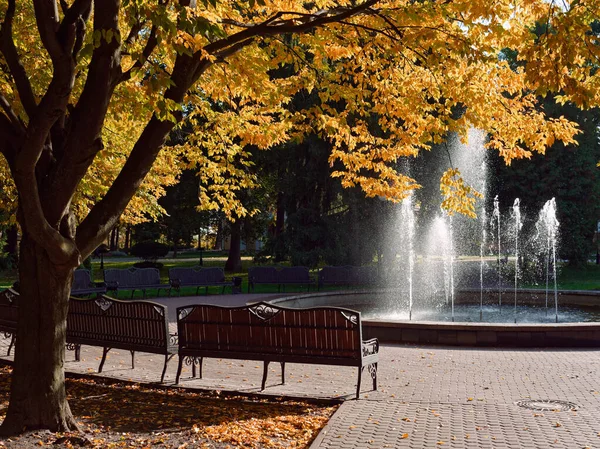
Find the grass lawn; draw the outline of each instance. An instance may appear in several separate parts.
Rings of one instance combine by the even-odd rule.
[[[559,289],[568,290],[600,290],[600,265],[588,264],[583,267],[576,267],[564,266],[560,268],[558,283]],[[164,264],[160,271],[163,282],[168,284],[168,269],[175,267],[190,267],[197,266],[199,261],[199,252],[183,252],[175,259],[170,258],[160,261]],[[234,276],[242,278],[242,291],[247,293],[247,276],[248,268],[255,265],[251,256],[242,256],[242,271],[237,273],[227,273],[226,277],[229,279]],[[227,256],[219,252],[203,252],[203,267],[223,267]],[[104,268],[129,268],[139,260],[134,258],[107,258],[104,263]],[[9,287],[18,277],[16,270],[7,270],[0,272],[0,289]],[[94,259],[92,263],[93,276],[95,281],[103,281],[103,273],[100,267],[100,259]],[[277,293],[277,286],[260,285],[255,288],[255,293]],[[197,288],[181,288],[181,296],[195,295]],[[222,287],[209,287],[208,294],[220,294]],[[291,286],[285,291],[298,292],[306,291],[306,288]],[[119,298],[129,298],[132,293],[125,291],[120,293]],[[149,289],[147,297],[156,297],[156,292]],[[141,298],[141,292],[136,292],[135,298]],[[204,287],[199,292],[204,295]],[[337,290],[331,287],[324,290]],[[316,279],[316,271],[312,274]],[[231,292],[226,288],[225,293]],[[161,290],[161,295],[166,294]]]

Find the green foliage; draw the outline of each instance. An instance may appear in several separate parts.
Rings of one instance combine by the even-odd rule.
[[[169,251],[169,247],[166,245],[158,242],[152,241],[147,241],[138,243],[131,248],[131,254],[135,256],[143,259],[147,261],[155,262],[158,258],[165,257]]]
[[[501,207],[506,209],[515,197],[521,198],[521,208],[530,212],[539,211],[545,202],[553,197],[556,198],[558,218],[560,225],[560,257],[575,265],[584,265],[595,252],[592,241],[597,221],[600,217],[600,170],[596,165],[600,155],[598,123],[600,118],[598,109],[583,111],[570,104],[560,105],[549,97],[544,100],[544,106],[547,113],[554,117],[564,116],[579,124],[582,133],[577,136],[578,146],[567,146],[557,143],[547,150],[546,155],[534,154],[530,160],[516,160],[508,168],[496,157],[492,157],[492,165],[497,176],[497,185],[491,187],[500,192]]]

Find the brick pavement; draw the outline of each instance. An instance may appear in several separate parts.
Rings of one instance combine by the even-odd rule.
[[[473,348],[382,345],[380,355],[378,392],[369,391],[371,384],[368,374],[364,377],[361,399],[345,401],[312,445],[311,449],[356,448],[584,448],[600,448],[600,349],[539,349]],[[191,367],[185,367],[179,387],[257,393],[273,396],[287,396],[330,399],[353,399],[356,382],[356,368],[290,364],[286,366],[286,385],[281,385],[279,366],[272,363],[266,390],[260,393],[262,362],[207,359],[204,364],[204,379],[190,379]],[[136,354],[136,369],[130,369],[130,352],[112,350],[101,375],[118,379],[152,383],[159,381],[163,358],[159,355]],[[67,371],[95,375],[102,352],[100,348],[82,347],[82,362],[75,362],[73,353],[68,351],[65,366]],[[516,401],[529,398],[562,400],[576,403],[577,411],[534,411],[515,406]],[[229,299],[224,295],[199,300],[231,304],[260,298],[241,294]],[[176,356],[170,364],[166,376],[166,385],[173,385],[178,361]],[[193,299],[164,299],[169,306],[170,315],[174,317],[173,308]],[[9,340],[0,338],[0,354],[5,354]]]

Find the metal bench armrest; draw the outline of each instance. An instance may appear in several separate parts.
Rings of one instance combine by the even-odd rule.
[[[365,341],[362,342],[362,350],[363,356],[366,356],[376,354],[379,352],[379,343],[377,338],[372,338],[372,339]]]

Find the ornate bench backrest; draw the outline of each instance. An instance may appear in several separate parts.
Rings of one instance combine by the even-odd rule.
[[[276,283],[278,280],[278,273],[276,267],[250,267],[248,271],[248,276],[249,282],[253,282],[260,283],[265,282]]]
[[[84,269],[79,269],[74,271],[72,290],[81,290],[86,289],[93,285],[91,278],[91,275],[89,271]]]
[[[180,351],[184,348],[202,351],[271,354],[310,357],[336,357],[350,359],[361,359],[361,330],[360,313],[352,310],[330,307],[303,309],[292,309],[280,307],[266,303],[260,303],[251,306],[235,308],[207,305],[197,305],[178,308],[178,334]]]
[[[204,268],[200,273],[201,276],[204,282],[209,282],[216,283],[225,282],[225,277],[224,270],[219,267],[211,267],[209,268]]]
[[[350,276],[350,272],[349,267],[343,266],[324,266],[319,272],[319,283],[329,283],[340,284],[349,283]]]
[[[158,269],[154,268],[136,268],[132,267],[127,269],[108,269],[104,271],[104,277],[105,281],[108,285],[112,285],[116,284],[120,287],[132,287],[146,285],[160,285],[160,273]]]
[[[95,345],[101,344],[108,347],[117,347],[122,346],[140,351],[167,347],[169,340],[168,322],[165,306],[156,303],[145,301],[121,301],[105,297],[94,299],[77,299],[73,298],[70,300],[67,321],[67,339],[68,343],[86,344],[91,341]]]
[[[285,267],[281,269],[278,273],[278,279],[282,282],[292,282],[296,281],[301,282],[306,282],[310,281],[310,273],[308,268],[300,266],[296,266],[292,267]]]

